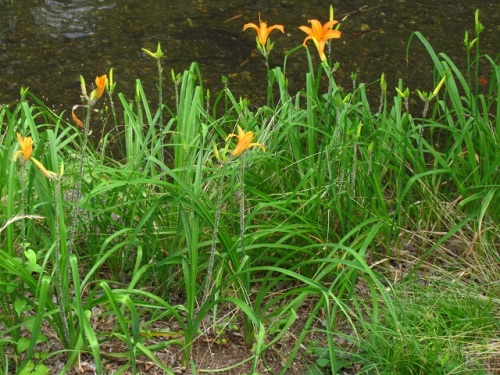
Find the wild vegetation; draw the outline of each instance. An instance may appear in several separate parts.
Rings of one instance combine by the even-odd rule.
[[[499,307],[500,188],[499,116],[500,67],[497,59],[480,54],[480,34],[483,28],[476,13],[474,37],[465,37],[467,71],[463,72],[444,54],[435,52],[420,32],[412,35],[407,49],[420,42],[433,60],[434,92],[423,92],[400,83],[394,91],[381,74],[379,106],[372,108],[363,82],[346,91],[335,83],[334,39],[341,37],[333,17],[323,25],[315,19],[301,29],[318,49],[320,60],[301,45],[287,54],[282,68],[267,68],[267,104],[256,108],[233,95],[229,85],[215,95],[204,89],[197,63],[181,74],[172,74],[176,102],[169,106],[161,95],[165,77],[161,45],[155,52],[144,50],[158,66],[158,93],[146,94],[139,80],[132,100],[117,92],[112,71],[98,78],[90,94],[82,77],[82,103],[72,108],[73,125],[23,89],[17,106],[0,108],[0,374],[92,373],[256,373],[485,374],[500,370]],[[300,53],[308,53],[303,92],[288,92],[287,61]],[[258,32],[256,44],[266,63],[273,46],[268,33],[283,30],[261,21],[244,27]],[[238,346],[249,348],[233,363],[226,352],[215,368],[200,360],[200,347],[209,352]],[[119,148],[122,158],[109,158],[109,147]],[[416,95],[422,106],[410,105],[409,95]]]

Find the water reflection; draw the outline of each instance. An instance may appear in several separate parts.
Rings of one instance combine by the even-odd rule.
[[[62,37],[70,39],[91,36],[97,29],[97,24],[101,21],[99,15],[103,11],[107,9],[111,9],[115,6],[114,2],[94,0],[74,0],[68,1],[44,0],[40,5],[33,7],[31,11],[34,21],[40,34],[46,34],[55,38]]]
[[[221,88],[220,75],[230,76],[229,84],[237,96],[248,96],[258,103],[266,88],[265,68],[260,57],[253,55],[255,36],[241,31],[244,23],[258,21],[259,14],[271,24],[285,24],[285,34],[273,35],[275,45],[270,64],[280,64],[288,50],[302,43],[304,36],[298,27],[306,24],[309,17],[327,21],[330,1],[320,0],[182,0],[39,0],[35,3],[31,0],[4,0],[0,5],[0,103],[14,103],[19,96],[19,88],[26,87],[59,110],[66,110],[79,101],[78,75],[84,75],[89,82],[114,67],[119,90],[132,98],[134,80],[139,77],[153,97],[155,89],[156,65],[141,52],[141,48],[155,49],[160,41],[167,57],[164,61],[166,77],[165,97],[169,105],[175,92],[169,80],[171,68],[177,73],[187,69],[192,61],[198,61],[205,81],[205,87],[215,91]],[[403,78],[407,87],[432,90],[432,75],[430,61],[421,47],[412,47],[409,64],[405,55],[406,42],[412,31],[421,30],[436,49],[453,56],[462,68],[465,54],[462,42],[465,28],[473,35],[473,16],[475,9],[481,9],[481,19],[486,28],[481,41],[481,51],[495,57],[498,53],[500,26],[500,3],[481,0],[352,0],[333,1],[337,19],[341,20],[342,39],[333,44],[334,57],[342,64],[336,76],[341,85],[350,86],[350,72],[357,72],[359,82],[373,82],[385,71],[390,87],[396,86],[398,78]],[[305,52],[301,49],[288,60],[288,73],[292,90],[302,88],[306,65]]]

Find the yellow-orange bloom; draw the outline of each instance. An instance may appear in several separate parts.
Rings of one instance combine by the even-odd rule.
[[[16,161],[21,154],[26,162],[28,160],[31,158],[33,151],[33,141],[31,137],[26,137],[24,138],[17,133],[17,138],[21,149],[17,151],[14,155],[13,160]]]
[[[303,45],[306,46],[307,41],[312,39],[316,46],[321,60],[326,61],[326,56],[324,52],[325,45],[327,40],[332,39],[341,38],[341,32],[337,30],[333,30],[332,27],[339,22],[335,20],[328,21],[323,25],[316,19],[308,20],[312,27],[302,26],[298,27],[308,35],[304,40]]]
[[[274,30],[280,30],[283,34],[284,32],[284,26],[279,24],[268,27],[266,22],[261,21],[259,16],[259,26],[253,23],[248,23],[243,26],[243,31],[244,31],[250,28],[254,29],[256,31],[259,43],[262,47],[265,47],[268,38],[270,33]]]
[[[226,142],[229,138],[236,137],[238,140],[238,142],[235,149],[233,150],[232,155],[235,157],[239,156],[242,152],[252,147],[260,147],[265,152],[265,148],[261,144],[252,142],[254,135],[252,131],[246,132],[243,131],[239,125],[238,128],[238,135],[234,134],[229,134],[226,138]]]
[[[13,160],[16,161],[21,154],[25,161],[31,160],[42,172],[47,178],[52,179],[59,177],[55,172],[49,171],[36,159],[32,157],[33,149],[33,141],[31,137],[27,137],[23,138],[17,132],[17,136],[21,149],[16,152],[13,157]],[[61,176],[62,174],[62,169],[61,170]]]
[[[96,77],[95,84],[96,82],[97,91],[95,97],[96,100],[98,100],[102,95],[106,86],[106,75],[103,75],[99,77]]]

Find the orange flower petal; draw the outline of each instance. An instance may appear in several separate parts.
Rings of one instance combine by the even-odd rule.
[[[230,138],[235,137],[238,139],[238,143],[232,153],[233,156],[236,157],[240,155],[244,151],[252,147],[260,147],[265,152],[265,147],[258,143],[252,143],[253,138],[254,134],[252,131],[244,132],[240,126],[238,126],[238,135],[234,134],[229,134],[226,138],[226,140]]]
[[[482,76],[481,76],[479,77],[478,78],[478,82],[483,85],[487,85],[489,84],[489,80],[486,78]]]
[[[307,34],[307,36],[304,40],[303,45],[306,46],[307,41],[312,40],[316,46],[321,60],[326,62],[326,58],[324,50],[326,43],[329,39],[340,38],[341,36],[341,32],[337,30],[333,30],[332,27],[339,22],[335,20],[328,21],[323,25],[316,19],[312,19],[307,21],[311,24],[311,27],[301,26],[298,28]]]
[[[76,115],[74,111],[80,106],[78,105],[74,105],[76,106],[73,106],[71,114],[72,114],[72,118],[75,123],[80,127],[84,128],[84,124],[82,122]]]
[[[97,90],[95,99],[98,100],[102,95],[104,91],[106,84],[106,75],[103,75],[99,77],[96,77],[95,83],[96,83]]]
[[[279,24],[268,27],[266,22],[264,22],[259,19],[259,26],[253,23],[248,23],[243,26],[243,31],[244,31],[250,28],[254,29],[256,31],[260,45],[265,46],[270,33],[274,30],[278,30],[284,33],[284,26]]]
[[[14,161],[16,161],[19,156],[22,155],[25,161],[29,160],[31,158],[33,151],[33,141],[31,137],[27,137],[23,138],[18,132],[17,134],[17,138],[21,149],[14,154]]]

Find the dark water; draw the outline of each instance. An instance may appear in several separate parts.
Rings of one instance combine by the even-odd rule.
[[[273,0],[259,1],[237,0],[0,0],[0,104],[16,103],[21,87],[26,87],[57,110],[67,110],[80,101],[79,75],[86,77],[89,88],[94,78],[114,68],[119,90],[132,99],[134,80],[140,77],[151,96],[155,96],[156,63],[142,53],[141,48],[155,49],[159,41],[165,52],[165,95],[167,103],[171,105],[174,91],[169,77],[171,68],[177,73],[189,68],[191,61],[199,62],[206,87],[214,91],[221,88],[220,75],[229,76],[229,85],[237,96],[246,96],[257,102],[263,97],[266,86],[265,68],[260,57],[252,55],[256,36],[253,31],[242,32],[243,23],[251,22],[258,23],[259,11],[263,20],[285,25],[285,34],[272,32],[275,47],[270,64],[281,64],[286,51],[301,44],[305,35],[297,26],[306,25],[309,18],[316,18],[326,22],[330,3],[335,6],[335,18],[342,21],[343,38],[333,41],[334,58],[341,64],[336,76],[340,84],[351,85],[350,72],[358,73],[358,82],[373,82],[385,71],[391,89],[399,77],[412,89],[432,90],[432,66],[423,49],[416,42],[407,65],[405,50],[410,33],[417,30],[423,32],[436,50],[452,56],[461,66],[465,66],[464,30],[474,36],[474,11],[479,8],[481,21],[486,27],[481,40],[481,51],[495,58],[499,54],[500,16],[500,2],[496,0],[420,0],[361,0],[339,1],[311,0]],[[303,86],[303,75],[306,69],[305,50],[300,50],[290,58],[288,71],[292,89]],[[311,51],[316,59],[316,53],[311,42]]]

